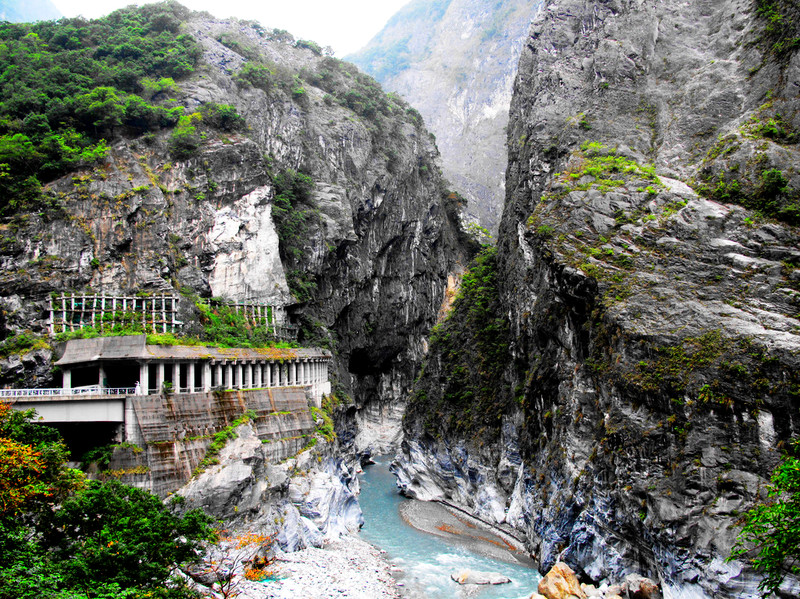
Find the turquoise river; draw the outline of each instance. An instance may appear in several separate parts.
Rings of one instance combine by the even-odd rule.
[[[516,563],[496,560],[416,529],[405,522],[400,514],[404,503],[414,501],[403,497],[397,491],[394,477],[389,471],[390,457],[378,456],[373,465],[366,466],[361,477],[361,491],[359,499],[365,522],[361,532],[362,537],[376,547],[385,551],[391,564],[396,567],[395,576],[402,584],[403,595],[412,599],[496,598],[511,599],[529,596],[537,587],[540,577],[535,569]],[[511,579],[511,583],[494,586],[460,585],[450,579],[451,574],[464,569],[500,573]]]

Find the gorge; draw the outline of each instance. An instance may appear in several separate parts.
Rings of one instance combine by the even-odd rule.
[[[200,507],[233,530],[267,532],[285,552],[320,546],[362,526],[358,474],[374,455],[396,453],[391,468],[405,496],[452,505],[521,540],[543,573],[565,561],[585,584],[612,584],[635,572],[658,582],[664,598],[759,597],[762,577],[746,559],[728,561],[746,511],[766,498],[770,474],[798,437],[800,394],[800,171],[800,56],[800,10],[790,0],[597,0],[555,0],[547,4],[517,3],[505,14],[495,2],[471,3],[472,12],[512,17],[500,30],[519,28],[529,9],[533,20],[521,44],[508,117],[505,199],[495,246],[485,246],[468,231],[468,208],[442,175],[437,145],[414,106],[310,41],[251,22],[218,19],[171,2],[121,10],[100,21],[0,27],[10,57],[4,76],[20,89],[3,97],[0,165],[19,179],[3,178],[0,235],[0,381],[6,388],[66,388],[56,363],[70,338],[117,333],[149,334],[147,343],[197,347],[195,359],[210,359],[212,343],[230,350],[237,367],[259,361],[244,350],[271,344],[281,364],[309,349],[330,362],[330,394],[306,410],[301,390],[287,391],[286,407],[267,404],[263,373],[221,376],[203,387],[214,417],[181,429],[182,409],[164,406],[167,435],[144,447],[115,444],[105,468],[89,469],[95,478],[113,477],[166,494],[174,488],[145,482],[157,462],[189,480],[176,494],[186,509]],[[54,335],[51,305],[66,294],[177,298],[176,330],[126,329],[124,315]],[[35,100],[32,63],[61,76],[67,53],[81,51],[105,63],[94,81],[85,68],[69,103],[57,94]],[[260,324],[237,317],[236,305],[283,306],[294,342],[263,337]],[[774,596],[800,596],[800,578],[790,573]],[[162,374],[149,401],[175,402]],[[168,41],[182,45],[145,62],[146,48]],[[146,42],[103,39],[120,30],[145,32]],[[478,110],[484,90],[468,90],[465,111]],[[60,130],[61,163],[45,157]],[[411,3],[426,10],[465,7],[433,1]],[[62,148],[83,135],[77,158]],[[180,65],[165,67],[166,57],[181,54]],[[196,379],[180,370],[168,382]],[[506,84],[487,76],[489,92]]]

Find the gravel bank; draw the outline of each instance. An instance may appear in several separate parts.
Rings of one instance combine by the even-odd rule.
[[[374,599],[396,599],[400,597],[396,582],[390,574],[390,565],[375,548],[358,538],[348,536],[329,543],[322,549],[312,548],[288,554],[281,554],[276,564],[281,580],[264,583],[256,583],[244,581],[240,583],[241,597],[251,599],[327,599],[331,598]]]
[[[437,536],[456,546],[462,547],[470,551],[493,559],[535,568],[534,562],[523,548],[519,547],[517,541],[506,536],[501,536],[486,527],[481,526],[479,522],[436,502],[410,501],[402,504],[400,508],[400,516],[406,523],[420,531]]]

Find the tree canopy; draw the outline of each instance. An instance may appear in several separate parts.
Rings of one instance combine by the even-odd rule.
[[[107,140],[124,131],[135,134],[176,124],[184,109],[169,101],[175,82],[193,72],[202,53],[196,41],[189,35],[180,33],[180,18],[184,9],[174,2],[121,9],[101,19],[89,21],[79,18],[24,24],[0,23],[0,213],[7,213],[32,204],[39,198],[42,184],[77,167],[90,164],[105,156],[108,150]]]
[[[174,565],[195,560],[200,541],[213,537],[210,518],[196,509],[181,515],[173,505],[166,505],[149,492],[116,482],[85,481],[79,473],[66,467],[64,462],[68,454],[56,431],[33,421],[33,412],[16,412],[0,402],[0,599],[38,599],[45,596],[55,599],[140,598],[186,599],[195,595],[179,584],[170,587],[164,586]]]

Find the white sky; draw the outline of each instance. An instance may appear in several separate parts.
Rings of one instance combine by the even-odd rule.
[[[375,35],[379,32],[388,19],[410,0],[227,0],[222,2],[211,0],[181,0],[182,4],[194,10],[204,10],[219,18],[232,17],[257,20],[265,27],[285,29],[297,38],[313,40],[322,46],[331,46],[340,58],[363,47]],[[142,4],[146,2],[130,0],[52,0],[64,15],[70,17],[81,15],[87,18],[95,18],[131,4]]]

